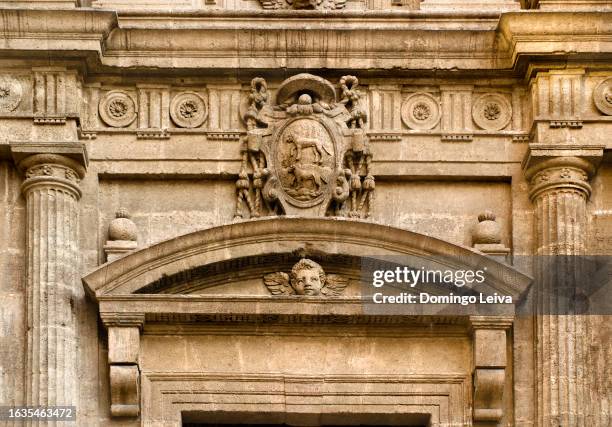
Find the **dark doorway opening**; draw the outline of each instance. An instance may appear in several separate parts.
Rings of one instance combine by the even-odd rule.
[[[390,413],[328,413],[320,414],[307,413],[223,412],[208,412],[190,411],[182,413],[183,427],[307,427],[346,427],[350,426],[373,427],[430,427],[430,414]]]

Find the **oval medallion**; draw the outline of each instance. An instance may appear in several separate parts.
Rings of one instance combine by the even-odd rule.
[[[334,144],[331,134],[321,122],[311,119],[301,118],[289,122],[280,132],[275,142],[275,166],[282,190],[286,193],[288,202],[298,207],[310,207],[321,203],[330,190],[331,180],[335,163],[335,151]]]

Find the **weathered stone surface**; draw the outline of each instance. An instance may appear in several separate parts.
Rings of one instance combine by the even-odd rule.
[[[308,425],[377,424],[449,426],[607,427],[610,423],[610,314],[560,316],[549,312],[557,288],[575,286],[581,267],[570,262],[554,275],[544,269],[541,256],[612,255],[611,2],[596,0],[178,0],[0,0],[0,363],[0,405],[77,405],[78,426],[178,426],[184,423],[241,423]],[[473,288],[485,294],[502,293],[534,301],[533,316],[455,316],[433,310],[412,316],[369,313],[362,304],[361,256],[399,256],[455,268],[487,268],[490,280]]]

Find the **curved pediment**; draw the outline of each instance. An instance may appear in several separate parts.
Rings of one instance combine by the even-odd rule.
[[[150,246],[113,262],[105,264],[82,279],[88,292],[94,299],[117,296],[161,294],[182,294],[231,295],[248,298],[270,298],[270,293],[262,280],[265,274],[288,271],[299,258],[311,258],[317,260],[328,274],[341,276],[350,281],[359,281],[362,259],[386,262],[395,257],[412,260],[422,265],[442,267],[453,270],[487,270],[487,279],[479,290],[485,293],[499,292],[517,299],[528,289],[531,279],[512,268],[472,250],[421,234],[398,228],[357,220],[330,218],[302,218],[280,217],[243,221],[198,231]],[[357,297],[359,292],[350,286],[344,298]],[[256,279],[257,286],[247,284]]]

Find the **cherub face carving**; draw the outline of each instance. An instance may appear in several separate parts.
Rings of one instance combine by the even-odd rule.
[[[292,267],[290,278],[290,283],[296,294],[299,295],[315,296],[320,294],[322,289],[325,284],[325,274],[321,266],[317,263],[311,260],[306,259],[302,259]]]
[[[342,295],[348,284],[348,278],[334,274],[326,274],[321,266],[317,263],[308,259],[301,259],[292,268],[289,274],[282,272],[277,272],[264,275],[263,280],[264,284],[272,295],[299,296],[315,296],[334,297]]]

